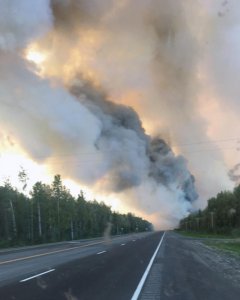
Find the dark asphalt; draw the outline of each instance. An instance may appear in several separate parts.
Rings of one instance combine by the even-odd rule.
[[[31,275],[43,272],[49,269],[54,268],[60,264],[66,263],[71,261],[91,255],[104,250],[109,247],[121,243],[130,241],[132,239],[146,236],[150,233],[139,233],[141,234],[124,235],[112,238],[111,241],[102,238],[94,239],[90,239],[71,242],[59,243],[43,245],[35,247],[28,247],[3,251],[0,252],[0,287],[9,283],[20,280]]]
[[[0,289],[0,300],[16,299],[35,300],[39,299],[50,300],[72,299],[70,300],[85,299],[92,300],[96,299],[101,300],[110,300],[131,299],[134,292],[155,250],[163,233],[148,234],[124,237],[115,240],[109,244],[98,244],[49,255],[37,257],[25,260],[19,262],[0,265],[0,269],[7,267],[13,271],[18,264],[32,266],[32,273],[28,272],[28,276],[17,273],[18,279],[16,280],[6,281],[2,280],[4,283]],[[38,273],[34,271],[34,265],[38,266],[39,271],[39,264],[44,258],[44,265],[41,271],[45,271],[55,267],[55,271],[25,282],[19,282],[19,280]],[[64,260],[68,254],[69,261],[60,265],[56,263],[55,258],[57,255],[59,260],[60,253],[64,255]],[[40,255],[44,249],[38,249],[35,251],[41,251]],[[96,254],[103,251],[107,251],[101,254]],[[0,255],[0,263],[3,261]],[[18,255],[15,253],[9,255]],[[19,270],[23,269],[18,266]]]

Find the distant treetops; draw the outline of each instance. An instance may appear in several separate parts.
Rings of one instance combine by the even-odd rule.
[[[207,206],[204,210],[200,210],[197,212],[192,213],[187,217],[180,221],[180,229],[189,231],[208,232],[212,232],[226,234],[236,233],[240,234],[240,185],[234,189],[233,192],[228,191],[224,191],[217,194],[217,196],[210,199],[209,198]]]

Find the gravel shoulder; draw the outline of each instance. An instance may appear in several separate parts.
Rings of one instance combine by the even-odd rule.
[[[208,239],[190,238],[169,230],[165,235],[163,242],[155,259],[140,296],[140,300],[217,300],[240,300],[240,257],[231,253],[216,249],[211,246],[207,245]]]
[[[171,233],[172,236],[176,235],[178,238],[182,239],[184,243],[185,243],[189,246],[187,247],[192,249],[192,253],[194,253],[195,258],[205,264],[214,271],[218,273],[221,273],[224,277],[228,279],[238,287],[240,286],[240,255],[234,253],[234,252],[218,249],[216,247],[217,243],[227,243],[230,241],[238,241],[231,239],[228,240],[207,238],[201,239],[185,237],[180,234],[175,233]]]

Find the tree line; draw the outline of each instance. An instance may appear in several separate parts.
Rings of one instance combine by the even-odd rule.
[[[179,225],[180,229],[190,231],[203,232],[223,234],[229,234],[240,235],[240,184],[232,191],[223,191],[219,193],[214,197],[208,200],[207,206],[204,210],[200,210],[196,212],[189,214],[189,216],[181,220]]]
[[[134,216],[132,213],[124,214],[112,211],[110,206],[108,206],[103,202],[99,203],[95,200],[91,201],[87,201],[81,190],[77,198],[73,197],[68,189],[63,184],[60,175],[55,175],[51,185],[40,182],[35,183],[29,195],[16,189],[7,180],[0,188],[0,246],[24,245],[59,241],[102,236],[106,230],[113,235],[137,232],[149,231],[153,229],[152,224],[142,218]],[[26,182],[27,176],[23,169],[19,174],[19,178],[23,185],[23,191],[26,187]]]

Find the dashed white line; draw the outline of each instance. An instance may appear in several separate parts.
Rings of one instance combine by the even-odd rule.
[[[43,275],[51,272],[55,271],[55,269],[50,269],[52,270],[49,270],[45,272],[40,273],[30,277],[24,279],[19,282],[26,282],[27,281],[35,278]]]
[[[97,255],[98,255],[102,254],[108,251],[103,250],[105,251],[98,252]]]
[[[153,263],[155,258],[162,243],[163,239],[165,235],[165,231],[154,253],[144,273],[131,299],[132,300],[137,300],[140,294],[147,277]]]
[[[132,240],[132,242],[135,242],[137,240]]]
[[[126,244],[124,243],[122,244],[120,245],[123,246]]]

